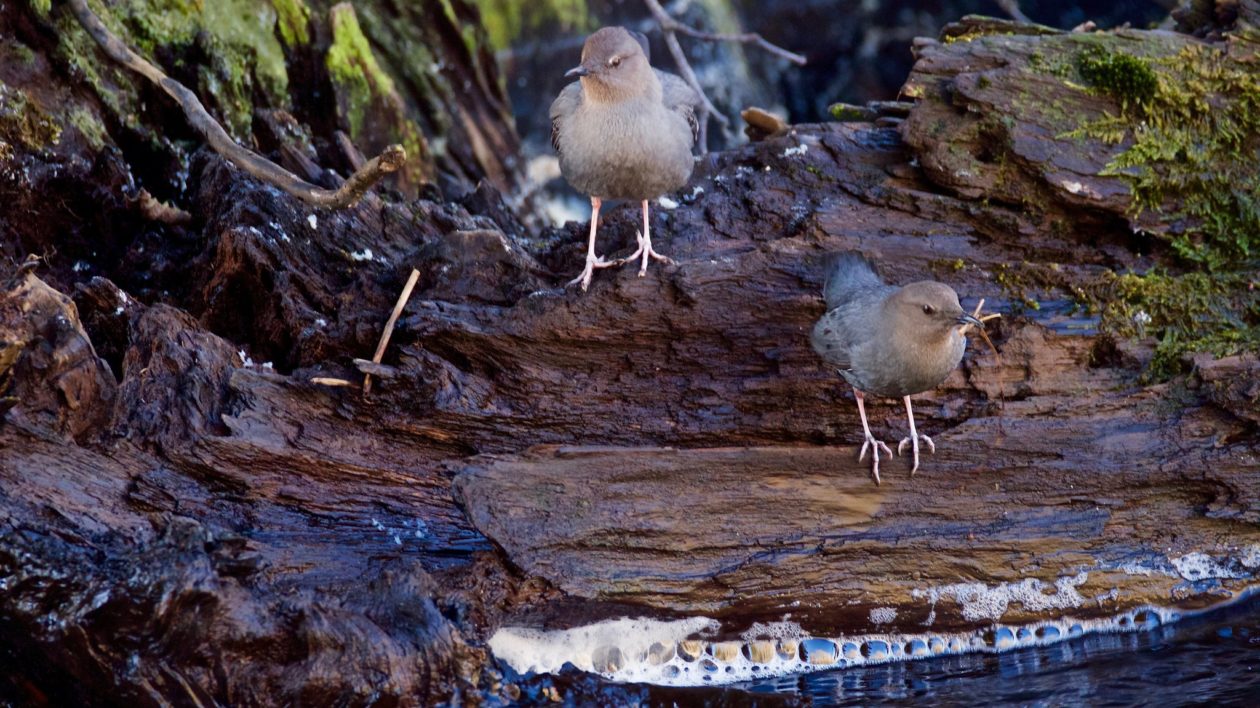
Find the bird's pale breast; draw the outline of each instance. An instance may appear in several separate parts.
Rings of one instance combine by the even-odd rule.
[[[641,200],[654,198],[683,187],[690,176],[694,162],[691,154],[690,127],[684,118],[658,102],[630,101],[616,104],[584,104],[566,122],[560,138],[560,165],[566,180],[579,191],[599,198]]]

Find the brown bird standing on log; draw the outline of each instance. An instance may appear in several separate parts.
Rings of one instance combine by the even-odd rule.
[[[864,433],[859,462],[870,448],[873,454],[872,471],[878,485],[880,448],[891,457],[890,449],[870,433],[863,400],[866,393],[904,399],[911,434],[898,445],[899,456],[908,442],[913,447],[912,476],[919,466],[920,437],[934,453],[935,445],[928,436],[917,434],[910,397],[939,385],[960,362],[967,342],[962,331],[968,325],[983,327],[979,319],[963,311],[955,291],[947,285],[932,281],[915,282],[899,288],[883,283],[867,259],[853,252],[838,256],[823,285],[827,311],[813,329],[812,346],[853,387]]]
[[[671,262],[652,248],[649,226],[649,200],[685,186],[695,164],[691,153],[699,129],[694,112],[701,99],[680,77],[650,67],[645,38],[620,27],[605,27],[588,37],[583,47],[580,65],[565,74],[580,78],[563,89],[550,108],[553,147],[557,150],[562,173],[573,187],[590,196],[592,208],[588,246],[584,271],[569,284],[579,284],[585,292],[595,269],[615,266],[642,257],[639,277],[645,276],[649,259]],[[594,252],[600,207],[603,199],[632,199],[642,203],[643,227],[638,236],[638,251],[626,258],[608,262]]]

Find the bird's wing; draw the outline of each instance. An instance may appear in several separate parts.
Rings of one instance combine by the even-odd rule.
[[[656,69],[655,71],[662,87],[663,101],[668,109],[678,113],[686,119],[692,134],[692,145],[698,140],[699,128],[696,112],[701,104],[700,96],[681,78],[674,74]]]
[[[829,259],[823,293],[828,310],[832,310],[871,292],[890,289],[876,273],[870,261],[858,252],[843,252]]]
[[[845,325],[843,314],[840,310],[830,310],[817,322],[812,333],[811,343],[816,352],[829,364],[841,370],[849,369],[852,365],[851,354],[851,349],[853,342]]]
[[[551,105],[549,113],[551,122],[551,143],[558,154],[561,150],[560,135],[568,118],[576,111],[582,100],[581,81],[574,81],[565,87]]]

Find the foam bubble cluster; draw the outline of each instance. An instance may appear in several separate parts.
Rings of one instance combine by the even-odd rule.
[[[1146,631],[1181,618],[1179,611],[1145,606],[1104,620],[1063,619],[1022,625],[997,624],[969,633],[888,633],[829,638],[806,635],[792,636],[791,622],[765,626],[774,637],[756,637],[750,630],[740,640],[712,641],[695,636],[715,631],[718,622],[704,617],[669,622],[641,619],[619,619],[569,630],[549,631],[515,628],[500,629],[489,642],[493,653],[521,673],[557,672],[566,664],[621,682],[642,682],[672,686],[711,685],[755,680],[823,670],[977,652],[1000,652],[1050,644],[1088,634]]]

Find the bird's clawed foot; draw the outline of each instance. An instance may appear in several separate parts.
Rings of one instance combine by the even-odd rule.
[[[651,243],[650,239],[644,237],[642,231],[636,231],[636,236],[638,247],[634,253],[618,261],[620,263],[630,263],[641,257],[641,266],[638,275],[641,277],[645,277],[647,270],[649,259],[654,259],[665,264],[674,264],[673,260],[665,256],[654,250]]]
[[[621,265],[624,261],[620,259],[612,261],[609,261],[600,256],[594,256],[593,254],[587,256],[584,269],[580,275],[568,283],[567,286],[579,285],[584,293],[587,289],[592,279],[594,270]]]
[[[911,475],[914,475],[919,465],[919,439],[923,440],[927,445],[930,453],[935,454],[935,444],[929,436],[921,434],[916,434],[901,440],[898,446],[897,452],[898,456],[902,455],[906,444],[912,444],[913,452],[913,462]]]
[[[872,452],[873,461],[872,464],[872,472],[877,485],[881,484],[879,473],[880,447],[891,458],[892,452],[883,441],[878,440],[868,433],[859,454],[859,462],[863,461],[867,453],[868,447]]]

